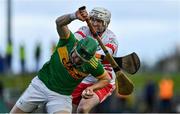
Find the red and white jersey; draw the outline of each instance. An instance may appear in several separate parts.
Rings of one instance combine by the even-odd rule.
[[[118,42],[115,35],[111,30],[107,29],[106,30],[101,36],[102,43],[103,43],[108,51],[112,56],[116,56],[117,51],[118,47]],[[76,32],[75,33],[76,38],[79,40],[84,39],[82,38],[86,38],[86,36],[90,36],[93,37],[93,36],[90,31],[88,27],[86,26],[82,26],[84,27],[78,28],[80,29]],[[113,84],[115,83],[115,74],[113,70],[113,69],[108,61],[102,61],[105,70],[108,71],[112,79],[110,83]],[[85,83],[93,83],[97,82],[97,79],[94,77],[90,75],[84,79],[83,80],[82,82]],[[98,48],[96,52],[98,54],[105,55],[103,51],[99,45]]]

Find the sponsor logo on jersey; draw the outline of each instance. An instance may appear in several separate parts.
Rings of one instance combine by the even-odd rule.
[[[84,73],[79,71],[74,67],[69,58],[69,53],[68,55],[67,47],[65,46],[63,47],[58,48],[58,52],[60,59],[61,62],[67,70],[70,75],[74,78],[76,79],[80,79],[88,75]]]

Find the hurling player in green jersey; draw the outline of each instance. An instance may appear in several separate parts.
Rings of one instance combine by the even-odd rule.
[[[72,109],[72,99],[71,95],[76,86],[81,82],[83,78],[84,78],[90,74],[98,79],[97,83],[93,85],[86,88],[82,93],[82,97],[86,98],[90,98],[94,95],[94,91],[104,87],[110,82],[110,77],[108,73],[104,69],[101,63],[96,59],[94,55],[97,49],[97,45],[96,41],[92,38],[88,36],[86,38],[79,41],[75,38],[74,34],[69,30],[67,25],[76,19],[83,21],[88,18],[87,10],[80,11],[78,10],[74,13],[61,16],[56,19],[56,25],[58,34],[60,39],[56,48],[49,61],[44,64],[44,65],[38,73],[38,75],[31,82],[29,86],[23,94],[16,103],[14,107],[12,108],[11,113],[22,113],[33,112],[37,108],[40,103],[46,103],[46,109],[48,113],[71,113]]]

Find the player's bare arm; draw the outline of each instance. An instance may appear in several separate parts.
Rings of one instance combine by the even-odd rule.
[[[89,87],[88,87],[83,91],[82,96],[82,97],[87,99],[91,98],[94,94],[94,90],[95,91],[104,87],[109,84],[109,83],[111,79],[108,73],[107,72],[106,70],[102,75],[98,77],[98,82]]]
[[[82,21],[84,21],[88,18],[88,14],[86,10],[81,10],[83,11],[76,11],[75,13],[69,14],[64,15],[57,18],[56,21],[57,31],[61,39],[62,38],[68,38],[68,37],[70,33],[70,31],[67,26],[69,24],[76,19],[78,19]]]
[[[105,71],[101,76],[97,77],[98,81],[98,82],[91,86],[92,87],[94,91],[102,88],[103,87],[104,87],[109,84],[109,83],[111,79],[111,78],[107,71],[105,69]]]
[[[56,19],[56,28],[58,33],[61,39],[62,38],[68,38],[68,37],[70,33],[70,31],[67,26],[70,22],[71,23],[72,20],[71,17],[72,14],[69,14],[61,16]]]

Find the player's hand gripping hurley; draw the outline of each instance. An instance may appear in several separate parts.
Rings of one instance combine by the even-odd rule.
[[[123,73],[118,65],[111,55],[109,53],[106,48],[102,42],[100,37],[95,30],[92,25],[89,18],[88,17],[85,21],[87,22],[87,24],[90,29],[90,30],[94,36],[97,40],[99,44],[103,50],[106,55],[106,57],[112,66],[116,74],[117,89],[119,94],[124,95],[128,95],[132,93],[134,88],[134,86],[131,80]],[[84,6],[82,7],[81,8],[80,6],[79,11],[85,10],[87,8]]]

